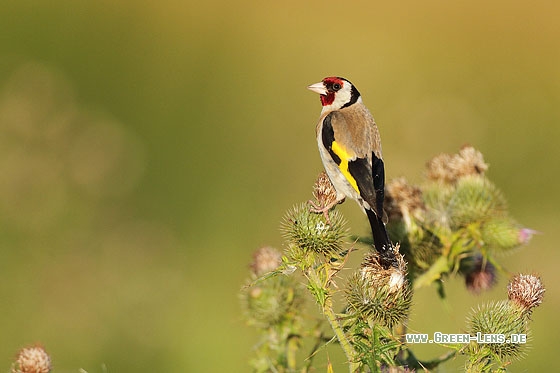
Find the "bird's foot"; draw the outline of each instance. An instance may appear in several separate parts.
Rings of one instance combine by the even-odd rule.
[[[338,204],[342,203],[345,199],[344,198],[340,200],[337,200],[325,206],[323,206],[316,204],[314,200],[309,200],[308,203],[310,206],[310,211],[318,214],[322,213],[328,225],[331,225],[331,222],[328,213],[332,208]]]

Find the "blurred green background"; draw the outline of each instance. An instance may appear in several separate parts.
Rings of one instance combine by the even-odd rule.
[[[321,167],[313,132],[321,109],[318,97],[304,88],[328,75],[342,75],[357,85],[381,128],[388,178],[403,176],[420,183],[425,162],[439,152],[454,152],[467,142],[481,150],[490,166],[489,177],[506,193],[513,216],[525,225],[543,232],[521,251],[501,259],[509,271],[539,272],[547,286],[544,303],[534,314],[532,345],[526,359],[513,365],[511,371],[544,371],[555,359],[560,308],[558,259],[560,132],[560,3],[552,1],[389,2],[280,1],[91,1],[61,0],[50,2],[4,0],[0,12],[0,342],[0,371],[7,371],[18,348],[40,341],[52,356],[56,372],[197,372],[245,372],[257,336],[244,324],[237,294],[244,281],[252,251],[262,245],[283,246],[278,223],[289,206],[310,198],[312,185]],[[489,299],[504,299],[507,280],[503,276],[494,290],[482,296],[467,295],[461,280],[448,280],[450,302],[442,305],[432,288],[416,293],[410,328],[420,333],[461,333],[470,308]],[[352,201],[342,206],[354,233],[367,233],[367,221]],[[433,346],[419,346],[418,355],[426,360],[445,350]],[[456,372],[463,362],[457,358],[446,370]]]

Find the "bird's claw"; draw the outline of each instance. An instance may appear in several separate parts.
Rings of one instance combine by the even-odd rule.
[[[328,225],[331,225],[330,219],[328,213],[330,209],[328,206],[324,207],[317,206],[314,201],[310,200],[308,202],[311,206],[309,210],[314,213],[318,214],[322,213]]]
[[[332,203],[326,206],[322,206],[317,204],[313,200],[309,200],[308,203],[310,206],[310,211],[318,214],[322,213],[328,225],[332,225],[331,224],[330,218],[328,212],[336,205],[343,202],[345,200],[343,199],[341,200],[335,201]]]

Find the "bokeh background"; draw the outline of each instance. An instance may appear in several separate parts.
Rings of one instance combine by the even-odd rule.
[[[421,182],[425,162],[439,152],[454,152],[468,142],[482,151],[490,165],[489,177],[505,192],[513,215],[522,223],[541,232],[526,248],[501,260],[509,271],[539,272],[547,286],[545,302],[534,314],[532,345],[525,360],[512,365],[511,372],[543,371],[554,363],[558,344],[559,258],[560,70],[560,3],[553,1],[388,2],[280,1],[91,1],[59,0],[51,2],[3,0],[0,13],[0,371],[7,371],[19,347],[40,342],[52,356],[56,372],[245,372],[257,336],[244,323],[237,294],[245,278],[252,251],[265,244],[283,248],[278,225],[287,208],[310,197],[313,182],[321,167],[313,132],[320,110],[319,98],[304,88],[328,75],[346,76],[357,85],[381,128],[388,178],[405,176],[412,182]],[[505,298],[506,278],[502,277],[494,290],[478,297],[467,293],[460,279],[448,279],[449,302],[439,302],[434,289],[423,289],[416,294],[410,328],[421,333],[461,333],[468,310],[485,300]],[[367,221],[351,201],[341,207],[354,233],[367,233]],[[434,346],[419,346],[417,354],[425,360],[445,351]],[[460,371],[462,360],[458,359],[441,371]]]

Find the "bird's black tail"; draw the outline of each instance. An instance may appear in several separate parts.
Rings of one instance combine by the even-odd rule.
[[[376,214],[375,211],[369,209],[365,209],[369,220],[373,236],[374,244],[377,251],[381,254],[390,249],[391,245],[391,242],[389,238],[384,224],[381,217]]]

